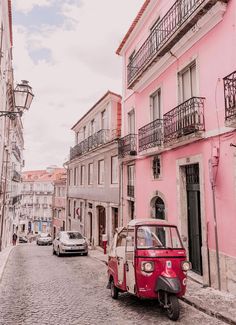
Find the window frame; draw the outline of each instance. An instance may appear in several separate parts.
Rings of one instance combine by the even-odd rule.
[[[104,159],[100,159],[99,161],[98,159],[98,185],[104,185],[105,181],[105,163]],[[103,181],[101,181],[101,174],[102,176],[101,171],[101,164],[103,161]]]

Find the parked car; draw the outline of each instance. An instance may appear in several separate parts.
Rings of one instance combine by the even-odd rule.
[[[57,256],[60,256],[64,254],[77,254],[88,255],[88,245],[87,240],[80,232],[76,231],[61,231],[54,240],[53,243],[53,254],[57,254]]]
[[[25,236],[19,236],[19,243],[28,243],[28,238]]]
[[[46,233],[42,233],[39,235],[38,236],[36,241],[37,245],[52,245],[52,238],[50,234]]]

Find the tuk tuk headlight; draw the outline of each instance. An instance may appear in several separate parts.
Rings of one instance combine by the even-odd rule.
[[[187,261],[182,262],[182,265],[181,266],[183,271],[187,272],[187,271],[191,269],[191,263]]]
[[[147,273],[150,273],[154,271],[154,263],[152,262],[142,262],[141,265],[141,270]]]

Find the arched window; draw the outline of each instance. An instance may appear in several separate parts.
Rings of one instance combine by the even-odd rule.
[[[157,197],[155,201],[154,210],[155,208],[155,217],[156,219],[160,219],[164,220],[165,218],[165,205],[163,200],[159,197]]]

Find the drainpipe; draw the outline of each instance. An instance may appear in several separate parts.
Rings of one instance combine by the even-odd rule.
[[[216,211],[216,204],[215,195],[216,179],[219,161],[219,159],[218,148],[214,147],[213,149],[212,158],[209,159],[209,170],[212,193],[213,211],[214,223],[215,243],[216,251],[216,262],[217,272],[218,284],[218,288],[221,292],[221,286],[220,267],[219,251],[218,238],[217,220]]]
[[[123,160],[120,165],[119,178],[119,199],[120,213],[121,219],[119,223],[118,221],[118,226],[121,227],[123,226]]]

